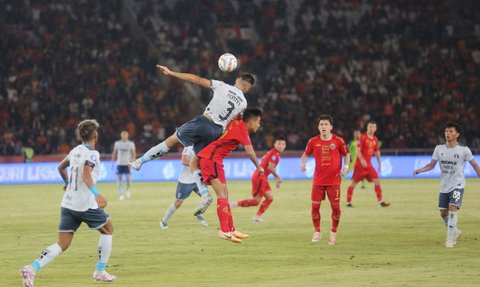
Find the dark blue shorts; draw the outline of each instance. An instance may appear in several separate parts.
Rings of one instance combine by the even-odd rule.
[[[77,211],[62,207],[61,210],[61,218],[60,223],[58,229],[59,232],[75,232],[83,221],[92,229],[99,229],[105,225],[109,219],[109,215],[101,208],[95,209],[89,209],[83,212]]]
[[[197,116],[177,129],[176,134],[179,140],[185,147],[192,146],[196,154],[202,150],[206,146],[213,141],[217,139],[221,136],[223,132],[223,128],[221,126],[214,123],[204,116],[200,115],[201,116]]]
[[[449,205],[454,205],[458,207],[459,210],[461,206],[463,198],[464,190],[465,189],[455,189],[448,193],[439,193],[439,209],[444,210],[449,209]]]
[[[176,193],[176,199],[179,200],[184,200],[189,197],[192,192],[192,191],[200,195],[196,183],[187,184],[179,182],[177,186]]]
[[[117,173],[116,173],[117,175],[124,174],[130,174],[130,169],[128,165],[117,165]]]

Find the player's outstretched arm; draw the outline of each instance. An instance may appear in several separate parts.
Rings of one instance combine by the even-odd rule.
[[[469,162],[475,171],[478,177],[480,177],[480,166],[475,160],[474,158],[473,160],[469,161]]]
[[[182,73],[171,71],[168,67],[160,65],[156,65],[156,67],[162,71],[165,75],[175,77],[182,80],[187,81],[205,88],[210,88],[211,84],[210,80],[203,78],[193,74],[187,73]]]
[[[415,176],[423,172],[426,172],[432,170],[435,166],[437,161],[436,161],[432,159],[430,163],[423,167],[414,171],[413,175]]]
[[[257,157],[254,149],[252,145],[245,145],[244,147],[246,152],[248,156],[259,172],[264,173],[264,168],[259,165]]]

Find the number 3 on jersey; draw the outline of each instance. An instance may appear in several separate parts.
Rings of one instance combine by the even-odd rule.
[[[232,113],[235,108],[235,106],[233,102],[232,101],[228,101],[228,103],[230,106],[227,110],[227,114],[224,116],[219,116],[219,118],[223,121],[227,120],[228,118]]]

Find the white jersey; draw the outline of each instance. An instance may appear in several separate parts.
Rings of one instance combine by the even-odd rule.
[[[242,91],[236,87],[225,83],[221,81],[211,80],[211,87],[213,91],[213,97],[210,102],[206,108],[205,113],[208,114],[215,124],[221,125],[224,131],[230,121],[245,110],[247,106],[247,102],[245,97]]]
[[[90,165],[93,169],[91,173],[94,185],[96,182],[99,174],[100,166],[100,156],[98,151],[91,149],[85,145],[77,145],[67,156],[70,166],[70,173],[67,186],[61,205],[62,207],[77,211],[85,211],[89,209],[97,209],[98,206],[94,196],[84,182],[83,171],[85,165]]]
[[[181,183],[186,184],[190,184],[195,183],[195,180],[193,174],[190,169],[189,166],[186,166],[182,164],[182,169],[179,176],[178,181]],[[191,160],[191,158],[194,154],[193,148],[191,145],[190,147],[186,147],[184,148],[182,153],[182,157],[185,155],[189,157]]]
[[[474,158],[471,151],[468,147],[462,146],[458,144],[452,148],[448,148],[445,144],[441,145],[437,145],[435,149],[433,154],[432,159],[439,162],[441,172],[440,193],[448,193],[457,188],[463,189],[465,187],[465,183],[464,168],[465,162],[473,160]]]
[[[117,153],[117,165],[128,165],[129,160],[135,160],[132,156],[132,151],[135,151],[135,145],[132,141],[128,140],[124,141],[123,140],[119,140],[115,142],[114,147],[114,152],[116,149]]]

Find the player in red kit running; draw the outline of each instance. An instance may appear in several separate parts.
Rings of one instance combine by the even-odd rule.
[[[377,201],[381,207],[388,207],[391,203],[384,202],[382,198],[382,190],[380,184],[380,180],[377,172],[372,165],[371,159],[374,154],[378,163],[378,172],[381,173],[381,162],[378,138],[374,135],[377,129],[377,125],[375,121],[370,121],[367,126],[367,131],[359,137],[357,148],[357,159],[355,163],[354,171],[351,184],[348,188],[347,193],[347,200],[346,207],[353,207],[352,202],[351,204],[354,189],[358,182],[366,178],[370,182],[374,182]]]
[[[228,192],[223,165],[223,159],[233,150],[237,148],[239,144],[243,145],[248,156],[255,166],[258,172],[263,173],[264,169],[259,164],[248,133],[253,133],[259,130],[262,113],[259,109],[246,109],[243,114],[243,120],[239,119],[235,119],[227,126],[226,130],[222,136],[208,145],[198,153],[199,161],[202,177],[205,183],[212,186],[217,196],[217,213],[220,224],[220,230],[218,234],[220,238],[231,241],[235,243],[242,243],[241,239],[250,237],[248,235],[237,231],[234,226],[230,206],[228,202]]]
[[[318,127],[320,134],[310,139],[301,158],[301,170],[306,172],[306,166],[307,156],[313,154],[315,161],[315,167],[311,197],[312,203],[311,211],[313,224],[315,232],[312,238],[312,242],[319,242],[322,234],[320,230],[320,207],[321,203],[327,195],[330,202],[332,213],[332,226],[328,242],[331,246],[336,243],[336,233],[341,214],[340,203],[340,187],[341,177],[347,173],[350,156],[347,146],[342,138],[332,133],[333,123],[332,117],[324,114],[319,117],[318,122]],[[342,169],[342,156],[344,156],[344,166]]]
[[[260,165],[266,172],[262,173],[255,171],[252,176],[252,193],[253,199],[247,199],[240,201],[235,201],[231,202],[231,206],[238,206],[243,207],[258,206],[263,196],[265,199],[260,206],[256,214],[252,219],[255,222],[263,221],[262,216],[274,199],[271,190],[268,180],[269,173],[273,175],[275,179],[276,187],[279,188],[282,181],[276,170],[276,167],[280,160],[280,156],[286,147],[286,140],[282,137],[277,137],[274,143],[274,146],[263,158]]]

